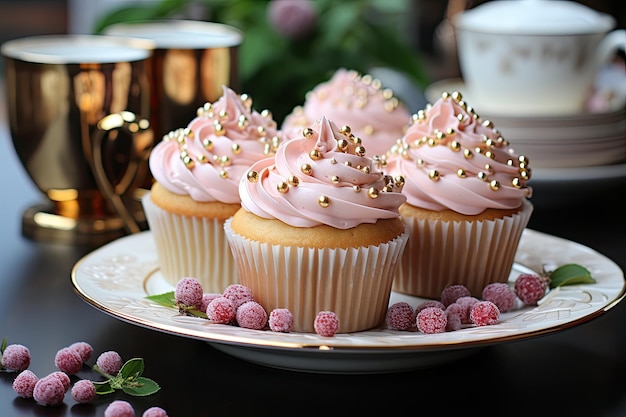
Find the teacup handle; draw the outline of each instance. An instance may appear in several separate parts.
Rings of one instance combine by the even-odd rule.
[[[609,62],[615,55],[618,50],[626,51],[626,29],[617,29],[610,32],[602,39],[596,50],[596,63],[601,66]]]
[[[133,113],[126,111],[109,114],[98,122],[91,141],[91,153],[90,164],[98,187],[102,194],[122,220],[126,229],[130,233],[137,233],[141,230],[135,218],[125,204],[123,198],[128,191],[134,190],[138,179],[138,174],[143,166],[145,169],[153,143],[153,134],[148,120],[139,118]],[[104,138],[108,136],[113,130],[125,129],[130,135],[132,139],[132,147],[127,168],[117,184],[113,184],[106,173],[102,154]]]

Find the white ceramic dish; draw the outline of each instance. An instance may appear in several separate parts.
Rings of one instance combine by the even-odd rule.
[[[452,332],[428,335],[419,332],[397,331],[381,328],[363,332],[322,337],[315,334],[281,333],[245,329],[234,326],[212,324],[205,319],[180,315],[176,309],[160,306],[149,300],[145,296],[174,290],[158,273],[156,252],[149,231],[123,237],[100,248],[81,259],[73,268],[71,278],[76,293],[90,305],[116,318],[132,324],[178,336],[206,341],[217,349],[244,360],[271,367],[305,372],[354,374],[397,372],[430,367],[466,356],[485,346],[552,333],[582,324],[602,314],[618,303],[624,296],[624,274],[618,266],[603,255],[576,243],[527,229],[523,234],[511,279],[515,279],[520,272],[539,271],[544,267],[549,269],[561,264],[575,262],[586,266],[597,281],[593,284],[565,287],[550,292],[538,307],[526,307],[502,314],[500,323],[492,326],[470,327]],[[425,300],[393,293],[391,302],[406,300],[414,306]]]

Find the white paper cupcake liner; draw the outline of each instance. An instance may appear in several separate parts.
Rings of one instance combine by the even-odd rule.
[[[224,220],[181,215],[168,212],[153,204],[148,192],[142,199],[142,203],[155,244],[159,262],[160,270],[167,282],[175,286],[182,277],[193,277],[199,279],[205,293],[222,293],[228,285],[238,283],[237,270],[224,230]]]
[[[405,224],[409,232],[409,239],[396,271],[396,277],[393,284],[393,291],[425,298],[439,299],[443,289],[450,285],[461,284],[466,286],[475,297],[481,297],[483,288],[491,282],[507,282],[523,230],[529,222],[533,207],[530,202],[525,201],[525,207],[514,215],[488,221],[444,221],[410,218],[404,218]]]
[[[391,287],[397,262],[406,244],[408,236],[407,231],[390,242],[374,246],[345,249],[321,249],[276,245],[250,240],[234,232],[228,218],[224,227],[238,267],[240,282],[251,289],[255,298],[269,313],[276,308],[288,308],[294,316],[294,332],[314,332],[314,320],[319,311],[333,311],[339,317],[339,333],[347,333],[361,331],[379,326],[384,322],[391,292]]]

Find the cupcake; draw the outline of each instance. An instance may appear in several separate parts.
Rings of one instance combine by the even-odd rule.
[[[242,207],[224,226],[237,264],[241,283],[251,289],[256,300],[269,312],[278,308],[285,308],[291,311],[294,318],[294,332],[314,332],[315,316],[321,311],[333,311],[339,319],[339,333],[356,332],[376,327],[384,322],[396,263],[406,244],[407,235],[398,210],[406,198],[401,192],[402,185],[380,171],[379,160],[365,156],[365,149],[347,126],[340,128],[326,117],[322,117],[298,137],[281,142],[274,159],[264,159],[254,164],[240,184]]]
[[[169,133],[153,149],[149,158],[149,165],[154,181],[150,191],[141,199],[148,223],[154,239],[161,272],[168,283],[175,285],[182,277],[193,276],[200,281],[205,292],[221,293],[229,284],[238,283],[236,267],[224,233],[224,222],[241,207],[238,189],[239,180],[254,162],[272,156],[280,140],[280,134],[270,112],[265,111],[260,113],[253,109],[251,99],[246,95],[239,95],[224,85],[222,96],[214,103],[205,104],[188,126]]]
[[[335,72],[331,79],[326,82],[320,84],[307,94],[303,105],[295,107],[291,113],[285,117],[281,129],[286,135],[299,134],[303,128],[308,127],[322,116],[333,115],[333,119],[351,127],[353,135],[361,138],[369,156],[384,155],[403,134],[410,122],[410,114],[404,104],[395,97],[392,90],[383,88],[381,82],[370,75],[361,75],[355,71],[341,68]]]
[[[444,93],[436,102],[417,113],[403,137],[387,156],[386,172],[392,176],[401,175],[405,180],[403,192],[408,199],[399,210],[409,232],[407,247],[398,267],[393,286],[394,291],[420,297],[439,298],[444,287],[459,284],[465,285],[475,297],[481,297],[484,286],[496,282],[507,282],[522,233],[530,218],[533,206],[529,200],[533,190],[526,184],[532,175],[527,158],[515,154],[514,150],[490,121],[481,119],[463,99],[460,93]]]

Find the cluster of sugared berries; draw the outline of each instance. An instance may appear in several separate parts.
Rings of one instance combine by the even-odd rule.
[[[500,313],[512,310],[520,303],[524,305],[535,305],[546,293],[548,281],[544,278],[534,274],[520,274],[512,287],[507,283],[490,283],[483,290],[481,299],[472,296],[468,288],[460,284],[452,285],[443,289],[440,300],[426,300],[414,308],[408,303],[403,301],[392,304],[388,309],[385,322],[388,328],[396,330],[406,330],[415,329],[426,334],[442,333],[461,329],[463,325],[484,326],[499,323]]]
[[[19,344],[8,344],[2,353],[1,364],[3,370],[10,372],[19,372],[13,382],[13,388],[16,394],[24,398],[33,398],[37,404],[47,406],[56,406],[62,404],[68,391],[76,403],[90,403],[94,401],[97,395],[94,383],[87,379],[79,379],[72,385],[70,376],[76,375],[93,355],[93,347],[87,342],[79,341],[58,350],[54,357],[55,366],[60,369],[40,378],[35,373],[28,369],[31,362],[30,350],[26,346]],[[97,367],[103,372],[110,375],[116,375],[123,365],[121,356],[115,351],[108,351],[100,354],[96,360]],[[105,412],[105,417],[119,417],[134,416],[134,410],[132,413],[115,411],[119,408],[125,410],[133,407],[125,401],[115,401],[110,404]],[[167,417],[167,413],[159,407],[152,407],[144,412],[143,417]],[[126,403],[120,406],[116,403]]]
[[[293,316],[289,309],[283,308],[275,308],[268,314],[264,307],[255,300],[251,289],[241,284],[232,284],[226,287],[223,293],[204,293],[200,281],[193,277],[183,277],[178,282],[174,291],[174,299],[181,313],[191,313],[195,310],[205,314],[212,323],[219,324],[235,325],[244,328],[258,330],[265,330],[268,326],[271,331],[288,333],[293,329]],[[339,321],[335,313],[328,311],[320,311],[317,316],[314,323],[314,327],[317,333],[323,336],[332,336],[339,330]]]

